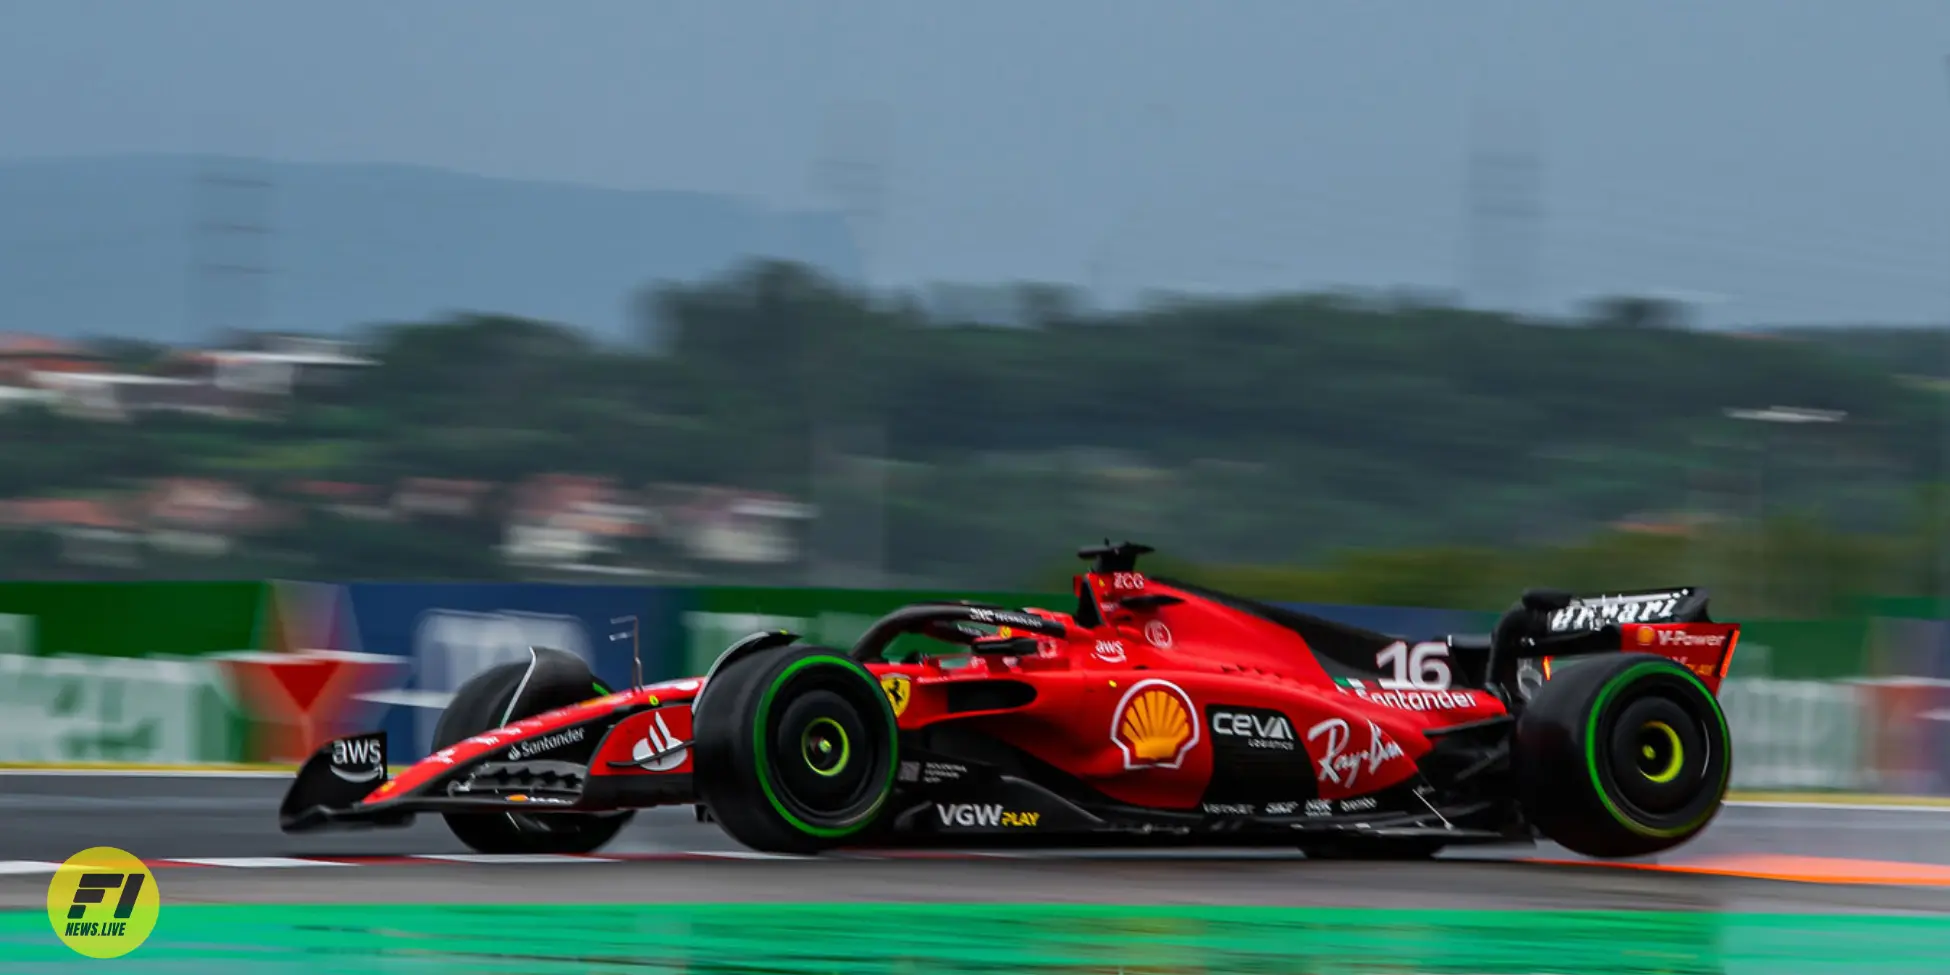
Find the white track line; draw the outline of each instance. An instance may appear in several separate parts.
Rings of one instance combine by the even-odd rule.
[[[242,857],[240,858],[166,858],[164,862],[216,867],[253,868],[282,868],[320,866],[352,866],[356,865],[334,861],[279,857]]]
[[[596,856],[580,856],[533,854],[529,855],[513,854],[500,855],[490,854],[421,854],[410,856],[414,859],[464,863],[499,864],[534,863],[601,862],[611,863],[626,862],[620,859]]]
[[[289,779],[295,777],[295,771],[243,769],[192,770],[184,769],[73,769],[61,768],[39,769],[11,768],[0,770],[0,777],[84,777],[117,778],[135,777],[148,778],[280,778]]]
[[[1950,814],[1950,806],[1930,804],[1819,802],[1810,801],[1742,800],[1724,802],[1724,807],[1735,808],[1797,809],[1803,810],[1884,812]]]
[[[695,851],[682,854],[686,856],[709,857],[727,859],[766,860],[798,860],[809,861],[823,859],[819,857],[767,853],[754,851],[734,850],[723,850],[719,851]]]
[[[11,860],[0,862],[0,876],[40,874],[49,874],[57,872],[62,865],[58,863],[39,861]]]

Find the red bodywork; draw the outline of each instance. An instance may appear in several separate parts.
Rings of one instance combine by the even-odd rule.
[[[1299,632],[1262,616],[1127,571],[1078,576],[1079,593],[1094,601],[1103,625],[1082,626],[1074,615],[1032,608],[1024,613],[1063,624],[1064,637],[1036,636],[1036,652],[1017,656],[960,653],[911,663],[867,665],[886,689],[904,733],[949,720],[1022,750],[1126,804],[1169,810],[1196,809],[1214,776],[1214,735],[1231,734],[1271,747],[1303,750],[1322,799],[1346,799],[1398,785],[1415,774],[1417,760],[1433,747],[1423,732],[1504,715],[1503,701],[1479,687],[1457,687],[1451,647],[1443,640],[1383,645],[1366,669],[1380,677],[1335,679]],[[517,742],[597,720],[613,710],[634,711],[610,732],[588,766],[590,778],[688,775],[693,770],[689,750],[667,757],[655,771],[632,765],[690,737],[690,707],[705,679],[686,678],[602,697],[472,738],[415,764],[364,800],[369,806],[408,793],[447,771]],[[1738,624],[1621,624],[1621,651],[1658,653],[1683,663],[1716,694],[1738,638]],[[1027,705],[949,714],[948,694],[958,683],[999,681],[1031,683],[1036,693]],[[1254,709],[1289,722],[1243,728],[1237,710]],[[1004,627],[993,639],[1021,638]]]

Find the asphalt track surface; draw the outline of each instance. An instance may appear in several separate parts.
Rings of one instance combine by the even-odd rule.
[[[61,860],[90,846],[113,845],[145,858],[222,857],[373,856],[468,853],[436,816],[422,816],[413,826],[397,829],[286,835],[277,828],[276,809],[291,778],[287,774],[181,775],[0,772],[0,860]],[[1730,804],[1702,837],[1660,860],[1681,860],[1734,854],[1767,853],[1950,865],[1950,808],[1916,808]],[[654,853],[742,849],[713,825],[697,823],[688,807],[643,811],[605,852]],[[1574,855],[1546,843],[1539,847],[1458,849],[1444,857],[1572,859]]]
[[[576,863],[420,862],[337,865],[301,870],[176,869],[160,877],[172,903],[404,903],[844,901],[998,903],[1032,901],[1442,908],[1950,913],[1950,879],[1923,886],[1831,885],[1524,860],[1576,859],[1549,846],[1464,849],[1429,864],[1308,862],[1289,851],[1052,852],[969,859],[723,859]],[[89,846],[117,846],[147,860],[227,857],[409,857],[467,852],[434,816],[405,829],[286,836],[276,828],[276,808],[289,777],[0,773],[0,861],[60,861]],[[1932,864],[1950,878],[1950,810],[1735,805],[1727,807],[1704,836],[1658,860],[1670,865],[1761,854]],[[713,825],[696,823],[687,808],[646,811],[603,853],[644,855],[741,850]],[[0,909],[42,906],[46,875],[0,876]]]

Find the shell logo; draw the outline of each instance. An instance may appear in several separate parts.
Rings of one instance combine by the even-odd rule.
[[[1637,641],[1640,646],[1648,646],[1652,644],[1655,638],[1655,633],[1653,629],[1645,626],[1640,626],[1637,631]]]
[[[1110,736],[1122,753],[1126,770],[1152,767],[1176,769],[1201,737],[1196,709],[1190,696],[1181,688],[1167,681],[1152,679],[1138,682],[1125,693],[1114,712]]]

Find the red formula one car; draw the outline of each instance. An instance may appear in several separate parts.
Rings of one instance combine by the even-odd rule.
[[[1548,839],[1588,856],[1646,855],[1688,841],[1717,814],[1730,778],[1729,734],[1717,697],[1740,627],[1708,620],[1706,594],[1690,587],[1590,597],[1532,590],[1485,636],[1448,636],[1415,642],[1140,574],[1141,545],[1107,545],[1079,553],[1095,564],[1077,579],[1071,612],[950,602],[910,604],[878,620],[848,651],[805,645],[791,632],[756,633],[727,648],[705,675],[611,693],[575,655],[536,647],[530,661],[486,670],[463,685],[439,721],[433,754],[388,779],[383,732],[331,741],[302,767],[280,810],[285,831],[406,824],[419,812],[439,812],[466,845],[483,852],[590,852],[608,842],[637,808],[688,803],[748,847],[780,852],[919,843],[969,847],[986,838],[1077,846],[1088,840],[1276,843],[1331,857],[1424,857],[1447,845]],[[895,643],[920,644],[916,653],[890,660]]]

